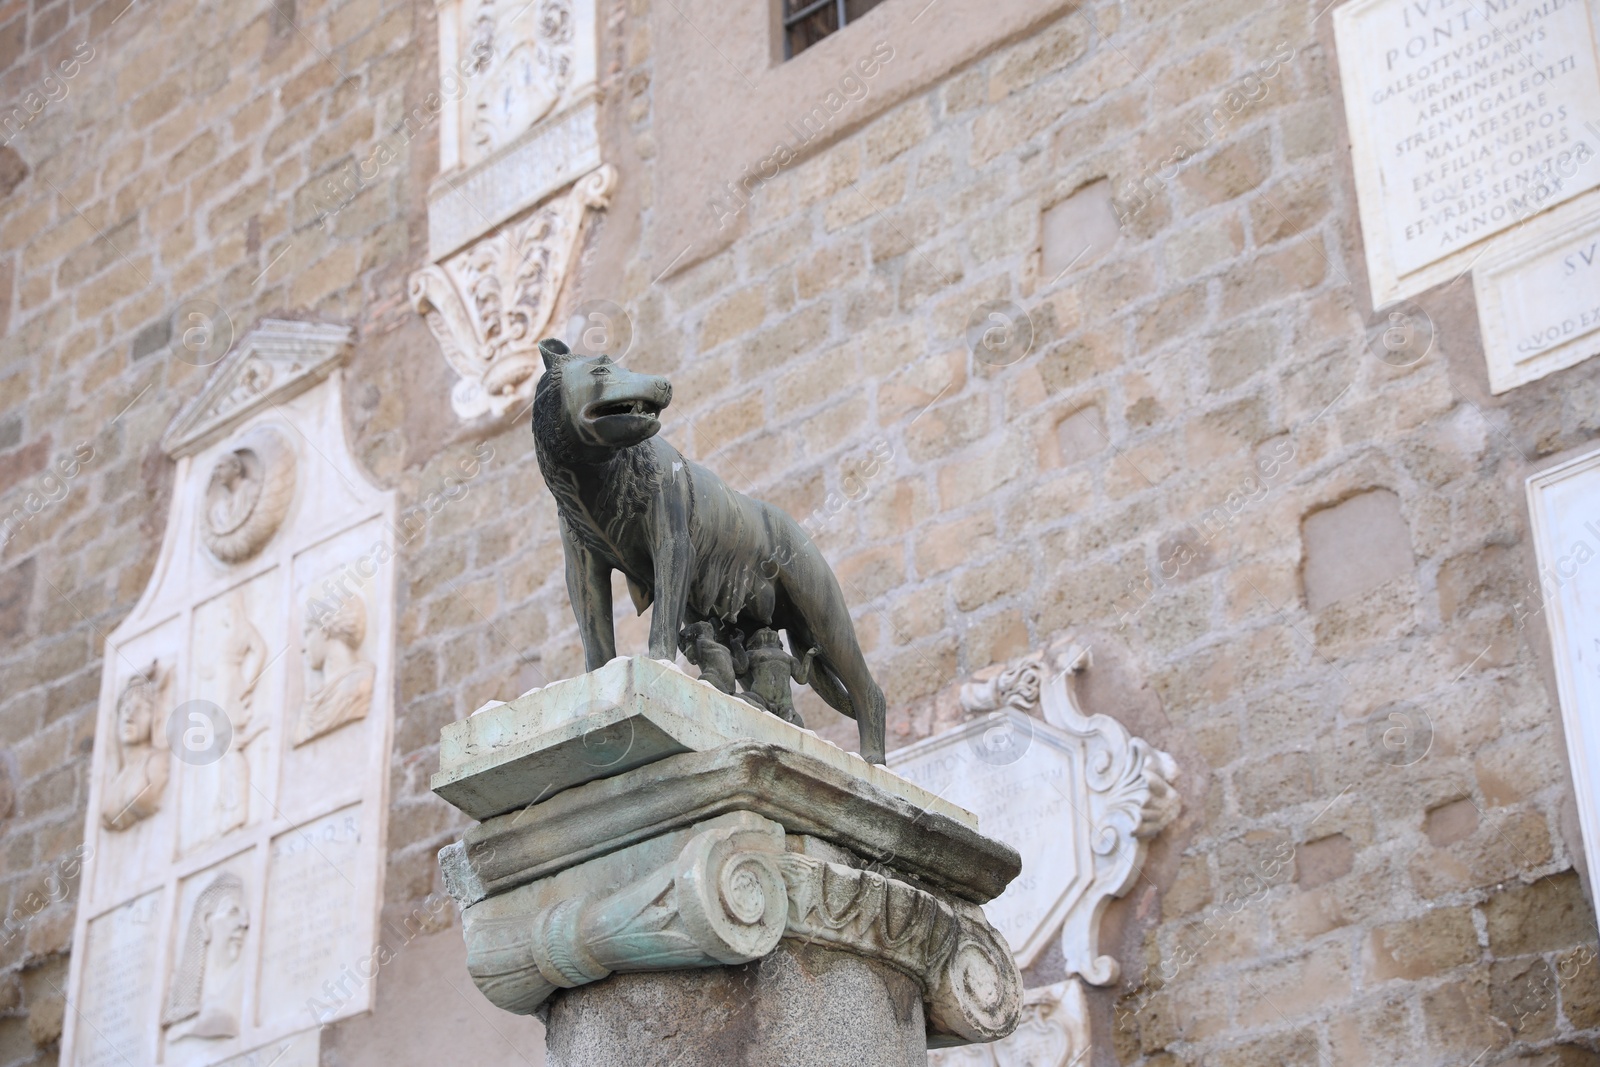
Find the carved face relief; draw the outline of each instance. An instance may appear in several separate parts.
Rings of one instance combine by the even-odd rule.
[[[202,539],[214,555],[225,563],[238,563],[253,557],[273,536],[286,514],[293,495],[295,480],[295,459],[293,451],[277,432],[263,427],[249,434],[237,447],[220,455],[213,465],[205,490],[201,518]]]
[[[142,675],[131,679],[118,704],[118,739],[126,747],[148,743],[153,710],[150,697]]]
[[[154,662],[149,668],[134,675],[126,682],[116,705],[116,743],[103,789],[100,808],[102,825],[109,831],[125,831],[158,811],[170,770],[170,754],[165,747],[158,747],[153,731],[157,724],[157,712],[169,674]]]
[[[180,958],[173,974],[162,1025],[170,1027],[169,1038],[229,1038],[239,1035],[243,968],[240,964],[249,918],[242,880],[234,874],[224,870],[197,896],[189,921]]]
[[[376,666],[361,658],[360,651],[367,628],[367,610],[364,600],[359,595],[351,595],[341,603],[330,606],[314,598],[309,604],[303,633],[305,662],[308,670],[305,700],[294,730],[293,743],[298,746],[366,716],[370,709]]]

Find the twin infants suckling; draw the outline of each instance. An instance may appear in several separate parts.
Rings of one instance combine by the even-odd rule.
[[[805,685],[809,679],[812,663],[820,649],[812,647],[798,660],[785,649],[777,632],[769,627],[758,628],[746,639],[740,628],[720,626],[714,621],[698,621],[685,626],[679,637],[679,645],[686,659],[700,670],[700,676],[722,692],[736,695],[757,707],[803,728],[804,722],[794,706],[790,681]],[[743,688],[735,693],[735,681]]]

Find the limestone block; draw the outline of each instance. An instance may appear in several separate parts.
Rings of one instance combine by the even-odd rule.
[[[678,753],[705,751],[746,738],[778,745],[838,769],[913,806],[977,828],[975,816],[821,738],[687,676],[670,664],[641,657],[619,658],[596,671],[532,691],[509,703],[484,708],[469,718],[444,727],[440,742],[440,771],[432,778],[433,791],[474,818],[487,819],[583,783],[609,777]]]
[[[1396,493],[1379,489],[1358,495],[1307,516],[1303,524],[1305,562],[1303,571],[1308,609],[1314,612],[1344,598],[1363,592],[1412,571],[1413,561],[1411,539]]]

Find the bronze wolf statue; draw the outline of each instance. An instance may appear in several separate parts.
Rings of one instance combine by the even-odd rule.
[[[800,526],[782,510],[729,489],[713,472],[688,460],[658,436],[659,414],[670,402],[673,388],[665,378],[631,372],[605,357],[578,357],[557,339],[539,343],[546,371],[537,384],[531,414],[539,470],[557,502],[565,556],[566,583],[583,642],[587,669],[596,669],[615,657],[611,571],[621,571],[639,612],[653,603],[649,656],[670,661],[676,656],[683,625],[710,621],[720,634],[750,635],[761,629],[783,629],[797,658],[815,649],[808,682],[828,705],[857,720],[862,757],[884,763],[885,701],[862,656],[842,592],[827,562]]]

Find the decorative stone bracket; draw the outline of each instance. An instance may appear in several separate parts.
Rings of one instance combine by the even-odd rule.
[[[487,414],[499,417],[528,402],[541,369],[537,343],[546,333],[573,258],[587,212],[606,208],[617,179],[615,169],[605,164],[523,218],[435,265],[424,266],[409,278],[410,304],[424,318],[448,362],[460,377],[451,394],[452,407],[460,418],[471,419]]]

